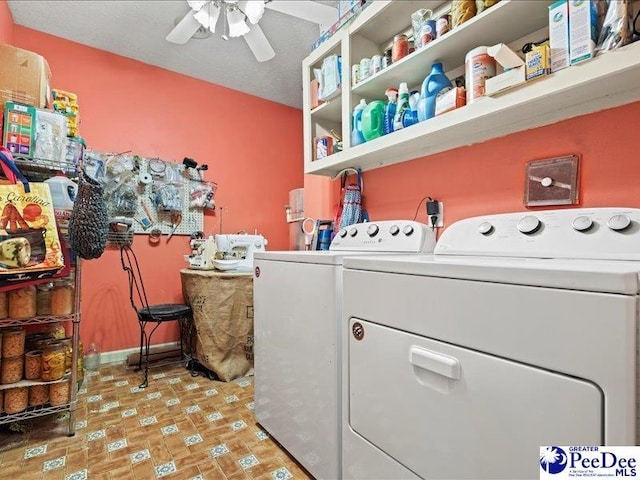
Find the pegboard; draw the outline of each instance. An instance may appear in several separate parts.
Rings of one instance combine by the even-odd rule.
[[[156,208],[156,192],[169,175],[176,182],[169,182],[176,188],[172,188],[182,205],[181,211],[182,219],[172,235],[188,235],[196,231],[204,231],[204,217],[202,208],[189,208],[191,186],[201,183],[201,172],[178,163],[154,158],[145,158],[128,154],[116,154],[93,151],[85,153],[84,170],[90,176],[101,182],[105,189],[105,198],[110,219],[122,217],[133,219],[131,230],[136,234],[148,234],[157,229],[166,236],[173,230],[172,221],[172,212]],[[114,198],[122,194],[122,189],[126,189],[126,208],[122,209]],[[148,218],[152,223],[146,228],[144,218]],[[141,177],[148,177],[149,183],[142,183]],[[210,182],[213,186],[215,195],[215,182]],[[120,189],[118,194],[113,193]],[[134,166],[131,170],[131,162]]]

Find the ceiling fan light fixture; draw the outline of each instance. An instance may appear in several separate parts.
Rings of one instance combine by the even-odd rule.
[[[227,15],[228,29],[229,36],[233,38],[242,36],[248,33],[250,30],[245,21],[245,16],[238,8],[232,8],[227,11]]]
[[[220,7],[216,4],[214,2],[210,2],[207,8],[203,8],[196,13],[195,12],[194,18],[204,27],[208,29],[212,32],[215,32],[215,28],[220,14]]]
[[[253,24],[257,24],[263,16],[265,9],[265,4],[264,0],[248,0],[246,4],[244,12],[248,20]]]

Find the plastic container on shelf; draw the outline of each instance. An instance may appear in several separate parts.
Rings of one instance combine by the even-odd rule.
[[[420,99],[418,103],[418,120],[421,122],[434,117],[435,116],[436,98],[441,91],[452,88],[452,83],[444,72],[442,63],[433,63],[430,74],[425,78],[422,84]]]
[[[0,384],[10,384],[18,382],[23,379],[23,372],[24,358],[23,354],[18,356],[9,358],[3,358],[0,367]]]
[[[28,397],[29,387],[17,387],[15,388],[11,388],[4,391],[4,413],[11,414],[19,413],[27,409],[28,403]]]
[[[465,57],[465,78],[466,84],[467,104],[469,104],[485,95],[485,83],[486,79],[496,76],[496,60],[488,54],[488,46],[479,46],[467,53]]]
[[[363,112],[367,105],[366,101],[362,98],[358,104],[354,109],[352,116],[351,144],[353,146],[361,144],[365,142],[365,139],[362,132],[362,124],[361,124]]]
[[[384,135],[385,102],[377,100],[373,100],[367,105],[362,114],[362,133],[366,141],[370,141],[383,135]]]
[[[9,291],[8,298],[8,307],[9,317],[13,319],[24,319],[36,316],[37,309],[36,308],[36,286],[29,286],[24,288]]]
[[[13,327],[2,330],[2,358],[9,358],[19,356],[24,353],[25,341],[25,330],[20,327]]]

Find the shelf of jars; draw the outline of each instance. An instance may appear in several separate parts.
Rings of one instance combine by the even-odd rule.
[[[19,326],[34,325],[52,323],[75,322],[79,321],[79,317],[74,314],[70,314],[68,315],[57,315],[59,316],[48,315],[36,316],[28,318],[18,319],[14,319],[8,318],[0,320],[0,328],[6,327]]]
[[[67,403],[59,405],[53,406],[49,404],[39,406],[29,407],[24,411],[19,413],[11,414],[4,413],[0,414],[0,424],[3,424],[30,419],[53,414],[67,412],[75,408],[76,401]],[[69,435],[73,435],[72,431]]]

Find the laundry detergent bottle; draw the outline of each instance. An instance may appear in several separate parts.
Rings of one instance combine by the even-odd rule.
[[[362,114],[361,129],[364,137],[366,141],[370,141],[383,135],[384,135],[384,121],[386,102],[378,100],[374,100],[367,105]]]
[[[352,118],[351,142],[351,146],[359,145],[365,142],[365,139],[362,133],[361,121],[362,119],[362,114],[367,105],[366,101],[363,99],[361,99],[359,104],[354,108]]]
[[[383,127],[385,135],[390,133],[394,131],[394,118],[396,111],[397,106],[398,90],[394,88],[389,88],[384,92],[388,99],[388,101],[385,107],[384,118],[384,123]]]
[[[400,84],[399,91],[398,102],[394,118],[394,131],[399,130],[403,128],[402,118],[405,110],[409,108],[409,93],[406,81]]]
[[[422,84],[420,101],[418,103],[418,121],[424,121],[435,116],[435,105],[438,94],[445,89],[452,89],[452,83],[444,73],[442,63],[433,63],[430,74],[424,80]]]

